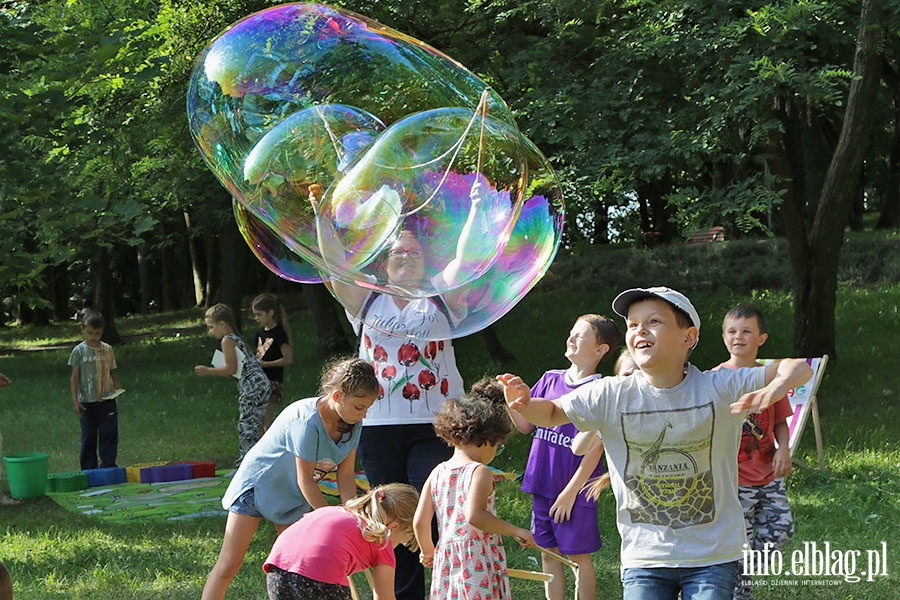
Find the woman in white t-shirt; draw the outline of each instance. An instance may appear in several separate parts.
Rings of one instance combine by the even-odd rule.
[[[457,292],[421,298],[391,295],[333,280],[327,284],[344,307],[359,339],[358,357],[373,365],[381,387],[379,398],[369,410],[364,423],[358,451],[367,479],[373,486],[391,482],[411,484],[420,491],[433,468],[450,457],[452,450],[435,433],[432,425],[435,414],[447,398],[460,397],[464,394],[463,379],[457,367],[451,336],[453,327],[465,316],[465,304]],[[425,280],[425,249],[414,231],[404,228],[386,253],[384,273],[388,286],[399,290],[420,288]],[[468,252],[467,244],[479,245],[473,230],[482,205],[479,183],[474,183],[470,194],[471,209],[458,241],[456,255],[432,280],[436,289],[453,289]],[[425,598],[424,571],[417,555],[402,545],[395,549],[397,560],[395,590],[398,600]],[[328,260],[339,264],[344,255],[326,222],[319,227],[319,243]],[[316,189],[312,189],[312,201],[316,206]]]

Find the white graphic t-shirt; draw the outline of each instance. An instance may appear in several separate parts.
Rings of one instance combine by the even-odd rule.
[[[753,368],[703,373],[690,364],[683,381],[673,388],[659,389],[651,386],[640,372],[625,378],[606,377],[586,385],[561,398],[563,410],[581,431],[599,430],[604,440],[617,508],[617,522],[622,539],[621,558],[623,567],[697,567],[739,560],[745,540],[743,516],[737,493],[737,458],[743,414],[731,414],[729,405],[742,395],[765,386],[765,370]]]
[[[428,298],[416,299],[399,308],[392,295],[378,294],[367,305],[365,320],[376,326],[365,325],[357,318],[350,318],[355,330],[360,334],[359,357],[373,365],[381,387],[379,397],[369,410],[363,426],[433,423],[434,415],[445,400],[451,397],[460,398],[464,391],[462,378],[456,365],[448,313],[437,301]]]

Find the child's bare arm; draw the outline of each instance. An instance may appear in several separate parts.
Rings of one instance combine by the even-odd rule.
[[[559,425],[571,422],[565,413],[555,402],[539,398],[531,398],[530,389],[520,377],[510,374],[497,375],[497,380],[503,385],[505,398],[509,409],[517,411],[528,421],[536,425],[547,427]]]
[[[431,496],[431,478],[429,477],[423,487],[416,510],[413,521],[415,537],[420,549],[420,562],[425,566],[431,568],[433,561],[435,548],[433,543],[431,525],[434,514],[434,507]]]
[[[585,455],[570,480],[554,502],[549,511],[549,516],[557,523],[568,521],[571,517],[571,512],[579,493],[590,478],[598,464],[602,456],[604,449],[602,442]],[[599,440],[596,435],[592,436]]]
[[[80,381],[80,374],[79,367],[73,365],[70,378],[70,391],[73,403],[73,407],[76,413],[80,416],[85,407],[78,401],[78,389]]]
[[[774,429],[774,434],[778,447],[773,458],[773,466],[775,477],[786,477],[790,474],[792,467],[789,445],[789,428],[785,419],[775,424]]]
[[[111,369],[110,374],[111,380],[115,389],[118,389],[122,387],[117,373],[117,369]]]
[[[373,587],[372,591],[374,600],[395,600],[394,586],[395,576],[395,569],[384,563],[375,566],[372,571],[372,575]]]
[[[602,437],[596,431],[589,431],[587,432],[579,432],[573,439],[571,446],[571,451],[578,456],[582,456],[587,454],[598,447],[602,449],[603,445]]]
[[[807,382],[814,373],[804,359],[785,359],[775,363],[767,365],[765,375],[767,385],[757,390],[744,395],[737,401],[731,404],[731,412],[736,414],[748,410],[752,412],[758,412],[785,396],[790,390]]]
[[[337,485],[342,504],[344,504],[356,496],[356,482],[355,475],[356,449],[350,451],[337,467],[336,478]]]
[[[328,504],[314,477],[315,473],[316,463],[295,457],[297,479],[298,485],[303,496],[314,510],[326,506]]]
[[[530,434],[537,428],[534,424],[530,422],[517,411],[508,407],[508,412],[513,423],[519,432],[523,434]]]
[[[203,376],[212,376],[229,377],[234,375],[237,371],[237,342],[229,338],[223,338],[221,342],[222,352],[225,361],[225,365],[221,367],[213,367],[202,365],[198,365],[193,368],[196,375]]]
[[[474,527],[486,532],[513,537],[523,548],[534,547],[535,543],[531,532],[501,519],[487,509],[488,500],[494,489],[493,475],[487,466],[482,465],[476,468],[466,501],[465,508],[465,515],[468,522]]]

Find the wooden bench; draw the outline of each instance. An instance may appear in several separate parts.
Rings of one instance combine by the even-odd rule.
[[[688,244],[707,243],[725,241],[725,229],[721,226],[716,226],[709,229],[696,231],[691,235],[687,241]]]

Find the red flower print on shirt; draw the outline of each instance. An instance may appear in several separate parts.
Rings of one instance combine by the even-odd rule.
[[[380,363],[387,362],[388,356],[386,349],[382,346],[376,345],[373,351],[373,356],[374,360]]]
[[[435,375],[432,371],[424,370],[419,373],[418,380],[419,385],[425,392],[426,409],[431,410],[428,402],[428,390],[429,390],[436,386],[437,380]]]
[[[382,369],[381,373],[381,377],[388,382],[388,411],[390,409],[391,381],[396,378],[397,372],[397,368],[393,365],[387,365]]]
[[[419,400],[420,396],[420,389],[413,382],[408,382],[404,385],[402,393],[404,398],[410,402],[410,412],[413,412],[412,405],[413,400]]]
[[[415,344],[408,342],[401,346],[398,351],[398,361],[405,366],[408,367],[419,361],[420,355],[419,349]]]

